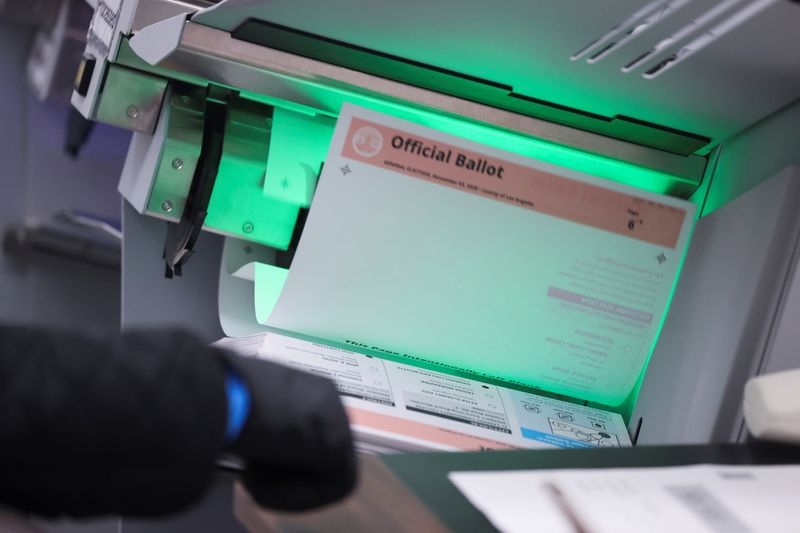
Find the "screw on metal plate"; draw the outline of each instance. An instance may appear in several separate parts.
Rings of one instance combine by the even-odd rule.
[[[246,233],[251,233],[254,229],[254,225],[250,222],[245,222],[242,227],[243,231]]]
[[[178,171],[182,170],[182,169],[184,165],[183,161],[179,158],[176,158],[172,160],[171,164],[172,168]]]
[[[190,97],[186,95],[182,95],[181,97],[180,95],[179,101],[182,105],[187,106],[189,106],[192,102],[191,98]]]
[[[172,202],[168,200],[165,200],[161,205],[162,210],[166,212],[170,212],[172,211],[174,206]]]
[[[139,114],[139,109],[135,106],[129,106],[126,111],[126,115],[130,118],[133,119],[137,118]]]

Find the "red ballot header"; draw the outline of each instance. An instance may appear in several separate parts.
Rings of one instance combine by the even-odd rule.
[[[687,212],[683,209],[615,190],[546,172],[443,142],[425,138],[413,133],[353,117],[342,152],[344,157],[465,192],[654,244],[675,248]]]

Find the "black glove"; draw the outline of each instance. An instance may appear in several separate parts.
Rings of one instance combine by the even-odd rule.
[[[349,427],[334,387],[328,381],[265,361],[243,358],[208,346],[190,334],[173,331],[143,331],[126,333],[111,343],[69,333],[27,328],[0,327],[0,504],[45,516],[81,517],[114,514],[150,517],[175,512],[199,501],[214,478],[216,460],[226,450],[225,429],[229,411],[225,382],[231,368],[248,384],[252,402],[250,414],[233,449],[248,463],[243,480],[257,501],[266,506],[287,509],[302,509],[330,502],[345,495],[354,485],[355,468]]]
[[[246,470],[242,478],[245,486],[256,501],[262,506],[275,509],[297,511],[330,503],[343,497],[351,491],[356,481],[356,464],[349,424],[336,389],[332,383],[323,378],[264,361],[227,354],[224,361],[246,382],[251,398],[249,416],[237,440],[230,450],[246,461]]]

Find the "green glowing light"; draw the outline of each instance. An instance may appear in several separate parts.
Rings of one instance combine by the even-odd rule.
[[[565,146],[528,136],[511,132],[410,106],[403,103],[355,93],[329,86],[314,88],[314,82],[304,82],[319,100],[319,108],[339,110],[343,101],[403,119],[450,134],[527,157],[532,158],[659,194],[672,194],[687,198],[696,187],[697,183],[679,176],[639,166],[620,160]],[[292,111],[313,114],[320,111],[294,104],[286,107]],[[261,94],[246,92],[247,97],[267,102]],[[270,99],[269,103],[284,106]]]
[[[263,196],[263,168],[249,160],[226,155],[221,162],[210,202],[205,224],[215,230],[285,250],[290,243],[299,209],[296,205],[278,201]]]

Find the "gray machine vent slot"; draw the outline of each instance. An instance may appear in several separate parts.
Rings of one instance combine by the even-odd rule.
[[[626,60],[620,70],[626,74],[643,67],[642,77],[649,80],[655,79],[724,36],[740,27],[780,0],[722,0],[688,21],[675,31],[658,41],[646,51]],[[576,61],[583,59],[589,64],[594,64],[614,54],[620,59],[629,48],[624,46],[646,32],[657,29],[658,25],[695,0],[656,0],[637,10],[620,23],[573,54],[570,59]]]

